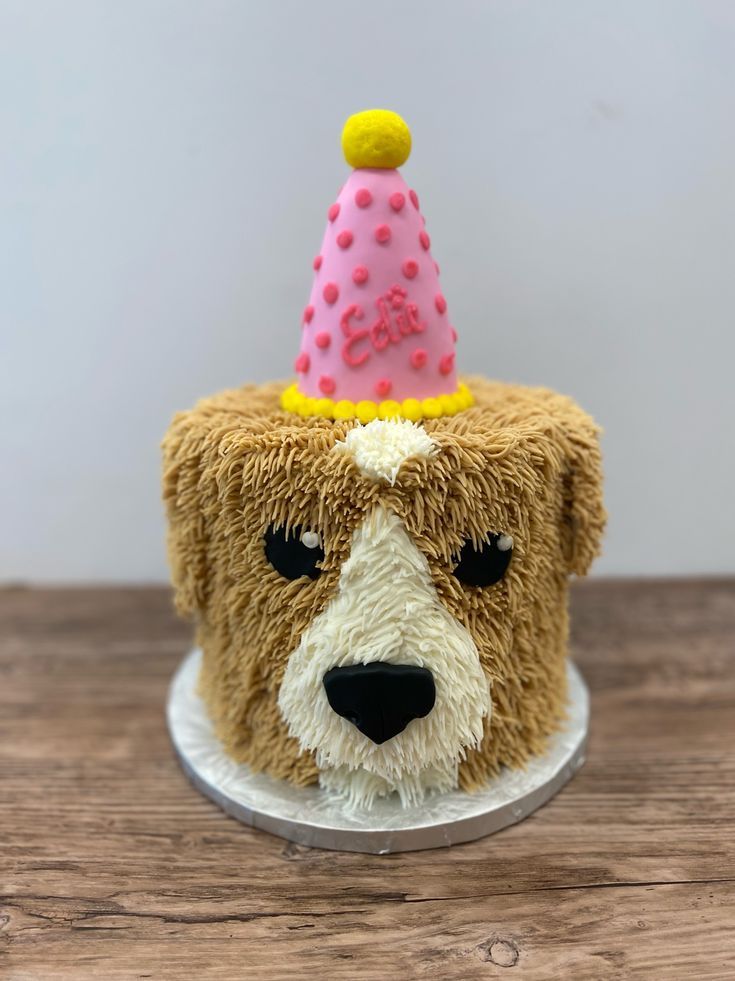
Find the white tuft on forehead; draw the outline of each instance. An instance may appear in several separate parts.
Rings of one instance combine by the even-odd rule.
[[[359,425],[349,432],[344,441],[337,442],[334,447],[335,452],[350,453],[363,475],[388,481],[391,485],[395,484],[400,467],[408,459],[417,457],[428,458],[438,453],[438,446],[421,425],[399,419],[381,420],[376,419],[365,425]]]

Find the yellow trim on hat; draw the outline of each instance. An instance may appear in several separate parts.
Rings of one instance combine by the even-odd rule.
[[[361,423],[366,424],[376,418],[384,419],[401,418],[416,421],[423,418],[435,418],[453,415],[474,405],[474,398],[465,384],[461,382],[454,394],[447,394],[421,400],[408,398],[400,402],[389,400],[378,402],[363,400],[356,403],[349,400],[335,401],[329,398],[315,398],[306,396],[298,390],[298,386],[295,382],[281,394],[281,407],[286,411],[295,413],[302,417],[318,416],[337,420],[357,418]]]

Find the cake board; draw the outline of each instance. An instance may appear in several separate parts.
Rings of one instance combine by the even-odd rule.
[[[430,796],[422,804],[404,808],[396,797],[378,800],[370,811],[350,810],[339,797],[316,786],[298,787],[264,774],[257,774],[229,757],[217,738],[197,689],[201,652],[195,649],[186,656],[172,679],[167,703],[167,720],[172,741],[182,766],[196,788],[230,815],[244,823],[305,846],[377,854],[412,851],[447,846],[481,838],[522,820],[551,799],[584,763],[589,716],[589,694],[578,668],[568,661],[568,714],[562,729],[551,738],[546,753],[531,759],[524,770],[505,769],[485,789],[469,794],[459,790]]]

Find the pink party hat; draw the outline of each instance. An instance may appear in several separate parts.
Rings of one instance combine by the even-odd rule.
[[[327,213],[327,226],[320,250],[313,263],[315,274],[309,301],[303,313],[301,348],[294,365],[299,380],[282,394],[282,408],[302,414],[362,420],[400,416],[413,419],[453,414],[473,404],[469,391],[457,381],[455,365],[456,334],[450,320],[416,191],[410,189],[397,169],[410,155],[411,133],[402,118],[389,111],[372,110],[349,117],[341,137],[346,161],[355,168]]]

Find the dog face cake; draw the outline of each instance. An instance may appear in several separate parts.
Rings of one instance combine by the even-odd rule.
[[[296,384],[249,386],[212,397],[176,417],[164,441],[164,492],[169,522],[169,549],[178,609],[195,619],[203,655],[200,689],[220,739],[231,756],[258,771],[302,785],[317,782],[360,808],[392,793],[409,805],[434,792],[482,787],[504,766],[517,766],[540,751],[565,714],[568,576],[586,572],[600,545],[604,521],[598,429],[572,401],[549,391],[455,376],[453,330],[417,200],[396,169],[410,151],[410,134],[399,116],[375,111],[351,117],[342,136],[345,155],[355,169],[331,208],[303,323]]]

